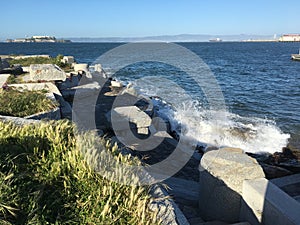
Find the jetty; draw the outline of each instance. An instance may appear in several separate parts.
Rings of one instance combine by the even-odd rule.
[[[169,122],[159,117],[159,109],[153,106],[151,99],[141,93],[129,84],[126,86],[108,75],[102,68],[101,64],[90,65],[83,63],[76,63],[73,56],[64,56],[61,60],[70,66],[72,70],[67,72],[52,64],[32,64],[28,67],[22,66],[23,75],[10,74],[9,60],[0,59],[0,69],[6,73],[0,74],[0,88],[16,87],[31,90],[47,90],[59,103],[59,108],[45,113],[24,118],[0,116],[0,120],[19,121],[28,121],[46,119],[68,119],[77,122],[80,128],[93,128],[99,135],[118,147],[120,154],[138,158],[140,164],[145,166],[147,179],[160,181],[151,186],[150,194],[154,199],[148,204],[152,210],[157,212],[157,217],[163,225],[223,225],[264,225],[279,224],[295,225],[300,224],[300,176],[299,172],[300,168],[295,158],[291,158],[293,164],[288,164],[286,158],[290,153],[288,149],[273,156],[258,155],[246,153],[241,149],[225,147],[207,147],[199,145],[193,146],[193,142],[189,140],[181,140],[171,129]],[[103,166],[100,156],[85,159],[94,166],[95,172],[100,173]],[[158,169],[151,171],[151,166],[157,165],[165,162],[163,169]],[[18,84],[9,84],[10,76],[22,81]],[[96,148],[90,152],[90,156],[99,156]],[[93,159],[97,159],[96,164],[92,164]],[[300,54],[296,54],[298,59],[300,59]]]

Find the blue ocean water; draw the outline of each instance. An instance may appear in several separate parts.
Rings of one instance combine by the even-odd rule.
[[[229,145],[243,148],[250,152],[263,151],[273,152],[282,150],[290,135],[295,142],[300,142],[300,62],[290,61],[290,55],[299,51],[300,43],[260,43],[222,42],[220,43],[178,43],[182,46],[197,54],[209,67],[216,78],[222,90],[228,110],[228,118],[224,123],[224,129],[216,131],[213,122],[206,117],[206,111],[203,94],[199,88],[194,88],[193,83],[181,76],[179,71],[167,65],[155,63],[139,63],[128,67],[116,74],[118,79],[134,83],[145,93],[149,95],[160,95],[155,90],[167,89],[157,80],[153,82],[135,83],[135,80],[145,76],[165,75],[167,77],[172,74],[178,84],[185,88],[195,101],[191,102],[184,102],[185,106],[179,112],[172,112],[172,116],[187,128],[186,134],[200,141],[211,144],[218,138],[218,132],[226,133],[226,137],[220,145]],[[58,54],[73,55],[78,62],[93,63],[100,55],[122,44],[118,43],[0,43],[0,54],[48,54],[54,57]],[[172,95],[172,88],[166,91]],[[178,101],[182,101],[179,96]]]

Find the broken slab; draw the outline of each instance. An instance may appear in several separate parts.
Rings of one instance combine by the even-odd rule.
[[[66,79],[66,75],[64,71],[56,65],[50,64],[33,64],[29,66],[30,79],[33,81],[43,80],[46,81],[65,81]]]
[[[113,129],[119,131],[130,130],[130,124],[128,123],[132,123],[136,125],[138,134],[148,134],[148,131],[151,124],[152,120],[148,115],[137,107],[135,106],[126,106],[122,107],[117,107],[111,110],[111,120],[113,125]]]

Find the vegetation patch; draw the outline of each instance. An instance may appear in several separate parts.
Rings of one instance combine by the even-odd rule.
[[[61,60],[63,59],[63,55],[57,55],[56,57],[52,58],[53,57],[48,58],[44,57],[32,57],[17,59],[13,59],[9,61],[10,65],[14,65],[29,66],[32,64],[55,64],[67,72],[71,71],[71,65],[64,63]]]
[[[95,142],[95,138],[91,141],[91,134],[76,136],[74,127],[69,121],[44,122],[28,125],[20,126],[10,123],[0,122],[0,220],[6,224],[158,224],[155,220],[156,214],[147,208],[150,199],[146,187],[128,186],[113,182],[100,176],[85,159],[87,150],[83,151],[78,143],[88,143]],[[114,157],[130,162],[130,158],[121,156],[116,153],[116,146],[113,147],[103,139],[98,137],[98,147],[104,151],[113,152]]]
[[[8,84],[12,84],[23,83],[22,78],[22,76],[21,75],[17,76],[11,74],[8,78],[6,82]]]
[[[18,90],[14,88],[9,87],[6,89],[0,89],[0,115],[10,116],[23,117],[51,110],[57,107],[58,103],[49,98],[45,95],[48,91],[38,91]]]

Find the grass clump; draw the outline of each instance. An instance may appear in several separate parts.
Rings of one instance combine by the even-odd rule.
[[[0,89],[0,115],[23,117],[42,112],[48,111],[54,109],[59,105],[54,101],[46,96],[46,91],[38,91],[20,90],[10,87],[6,89]]]
[[[22,75],[17,76],[12,74],[11,74],[6,81],[7,84],[13,84],[24,83],[22,79]]]
[[[0,122],[0,220],[7,224],[134,224],[156,224],[155,213],[150,211],[147,206],[150,200],[146,187],[122,185],[104,178],[97,173],[84,158],[85,156],[81,149],[82,146],[78,144],[78,138],[84,143],[91,142],[90,135],[77,136],[74,132],[74,127],[69,121],[60,121],[19,126],[11,123]],[[106,151],[112,151],[112,147],[99,137],[99,145]]]

